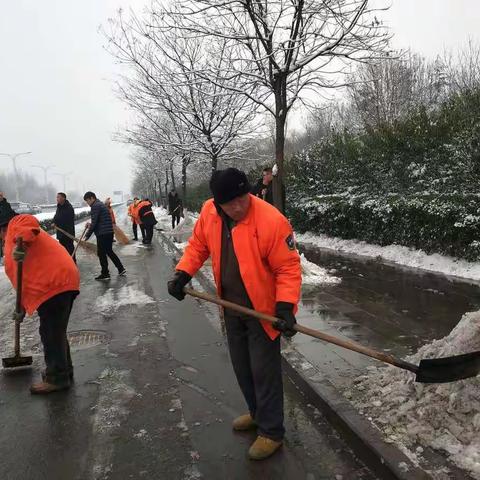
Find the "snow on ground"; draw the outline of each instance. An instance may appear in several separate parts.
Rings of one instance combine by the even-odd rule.
[[[55,211],[56,210],[48,212],[44,212],[37,214],[33,215],[39,220],[37,221],[41,221],[51,219],[55,216]],[[88,212],[90,211],[90,207],[81,207],[79,208],[75,208],[74,210],[76,214],[78,214],[84,212]]]
[[[444,384],[423,384],[415,383],[413,374],[394,367],[369,367],[369,373],[357,379],[353,388],[345,394],[360,411],[367,414],[383,432],[389,441],[396,443],[414,459],[416,455],[422,453],[422,445],[446,452],[450,459],[460,467],[469,471],[474,478],[480,479],[480,377]],[[465,314],[457,325],[448,336],[421,347],[415,355],[408,357],[407,361],[417,364],[424,358],[435,358],[456,355],[480,350],[480,311]]]
[[[124,306],[131,305],[138,305],[142,306],[150,303],[154,303],[154,299],[144,293],[140,290],[130,285],[124,285],[117,293],[113,288],[109,288],[102,296],[98,297],[95,303],[95,309],[100,313],[106,315],[111,314],[116,310]]]
[[[465,260],[459,259],[438,254],[427,254],[421,250],[417,250],[399,245],[394,245],[384,246],[369,244],[365,242],[356,240],[347,240],[335,237],[331,237],[324,235],[319,235],[309,232],[302,234],[296,234],[296,240],[300,243],[307,244],[311,244],[317,247],[330,249],[340,252],[368,257],[379,258],[401,265],[468,279],[480,280],[480,262],[469,262]]]
[[[327,270],[323,268],[312,262],[308,261],[302,252],[301,256],[302,276],[302,285],[307,285],[337,284],[341,282],[340,278],[330,275]]]

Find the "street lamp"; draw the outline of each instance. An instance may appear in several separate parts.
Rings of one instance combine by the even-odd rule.
[[[63,192],[66,193],[66,178],[67,178],[74,173],[73,172],[70,172],[66,173],[56,173],[52,174],[63,178]]]
[[[15,188],[16,202],[20,202],[19,195],[19,182],[18,173],[16,165],[16,160],[19,156],[31,154],[33,152],[22,152],[20,153],[16,153],[12,154],[6,153],[0,153],[0,156],[5,156],[9,157],[12,161],[15,178]]]
[[[49,201],[48,192],[47,177],[47,173],[49,169],[54,168],[54,165],[45,166],[35,165],[29,165],[33,168],[38,168],[42,170],[43,170],[44,174],[45,190],[45,195],[46,203],[48,206]]]

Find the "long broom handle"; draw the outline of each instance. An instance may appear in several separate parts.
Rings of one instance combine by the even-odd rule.
[[[17,279],[16,302],[16,313],[19,314],[23,312],[22,305],[22,299],[23,277],[23,261],[17,261]],[[14,347],[15,353],[15,357],[20,357],[20,320],[16,318],[15,325],[15,343]],[[16,242],[16,246],[19,251],[23,250],[23,239],[19,237]]]
[[[73,235],[66,231],[56,225],[55,224],[54,228],[72,240],[78,243],[79,243],[83,240],[77,238]]]
[[[364,346],[352,341],[343,340],[339,338],[311,328],[297,324],[293,327],[296,331],[358,353],[415,373],[419,370],[418,366],[397,358],[391,355]],[[254,310],[217,297],[206,293],[197,291],[188,287],[184,287],[184,292],[191,296],[201,299],[255,318],[268,321],[274,325],[278,320],[276,317],[266,314],[258,312]]]
[[[88,229],[88,225],[86,225],[82,234],[74,249],[73,253],[72,253],[71,257],[74,258],[79,247]]]

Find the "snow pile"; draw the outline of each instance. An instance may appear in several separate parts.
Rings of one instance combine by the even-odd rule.
[[[302,277],[302,285],[307,285],[337,284],[341,282],[340,278],[330,275],[327,270],[323,268],[312,262],[308,261],[302,252],[301,257]]]
[[[302,234],[296,234],[296,238],[299,243],[310,244],[322,248],[326,248],[341,252],[363,256],[383,259],[398,264],[406,266],[444,274],[476,280],[480,279],[480,262],[470,262],[452,257],[445,256],[438,254],[427,254],[421,250],[417,250],[399,245],[394,245],[384,246],[369,244],[365,242],[356,240],[347,240],[335,237],[331,237],[324,235],[319,235],[309,232]]]
[[[37,219],[40,222],[46,220],[53,219],[54,215],[55,217],[56,210],[48,212],[44,212],[37,214],[34,215]],[[90,212],[90,207],[82,207],[78,208],[74,209],[75,214],[78,214],[84,212]]]
[[[417,453],[422,451],[421,445],[445,451],[451,460],[460,467],[469,471],[474,478],[480,479],[480,376],[456,382],[443,384],[419,384],[414,382],[414,375],[394,367],[383,368],[369,367],[369,374],[358,378],[352,392],[345,393],[360,410],[368,414],[389,440],[403,447],[417,447]],[[418,364],[422,358],[433,358],[457,355],[480,350],[480,311],[466,314],[448,336],[424,346],[414,355],[406,360]]]
[[[154,303],[154,299],[147,295],[143,292],[129,285],[126,285],[116,292],[113,288],[109,288],[102,296],[98,297],[95,303],[95,310],[104,315],[113,313],[116,310],[124,306],[131,305],[144,305]]]

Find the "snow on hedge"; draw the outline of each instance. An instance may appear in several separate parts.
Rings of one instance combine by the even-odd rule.
[[[444,451],[453,462],[470,473],[475,479],[480,479],[480,377],[444,384],[422,384],[414,382],[414,375],[394,367],[370,367],[368,374],[358,378],[351,391],[345,392],[346,396],[382,430],[388,440],[397,444],[415,460],[416,455],[421,453],[424,446]],[[418,364],[422,358],[435,358],[462,354],[480,350],[480,311],[465,314],[449,335],[424,346],[406,360]]]

